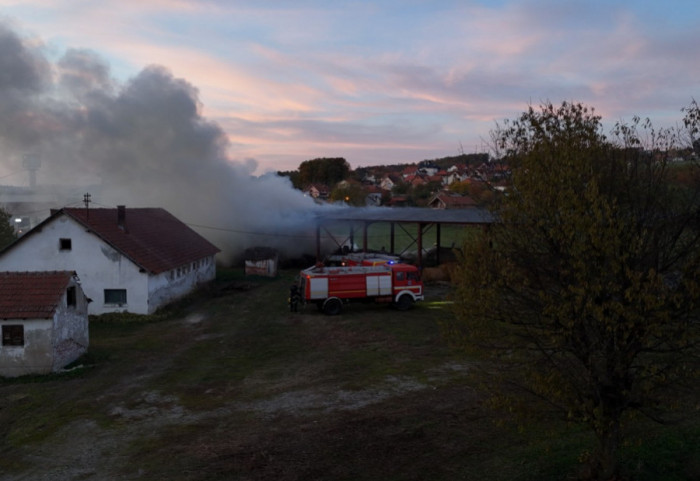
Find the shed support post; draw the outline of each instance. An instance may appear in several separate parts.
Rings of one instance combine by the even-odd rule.
[[[390,253],[393,254],[395,253],[395,226],[394,222],[390,222]]]
[[[363,230],[363,252],[368,252],[368,234],[369,222],[365,221],[364,223]]]
[[[437,222],[436,227],[436,261],[437,265],[440,265],[441,261],[440,257],[441,245],[441,224]]]
[[[423,228],[424,224],[420,223],[418,224],[417,243],[417,266],[421,271],[423,263],[422,257],[423,259]]]
[[[321,228],[320,223],[317,223],[316,226],[315,230],[316,244],[316,263],[321,262],[321,234],[320,236]]]

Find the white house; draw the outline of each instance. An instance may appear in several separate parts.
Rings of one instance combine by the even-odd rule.
[[[434,162],[425,160],[427,161],[421,161],[418,166],[418,172],[423,174],[427,176],[433,176],[437,174],[440,169]]]
[[[115,209],[65,208],[57,211],[0,253],[0,271],[73,270],[79,275],[84,292],[90,300],[89,314],[127,311],[140,314],[150,314],[160,307],[188,293],[198,285],[214,279],[216,271],[214,258],[219,249],[162,208],[129,208],[120,205]]]
[[[0,328],[2,335],[2,343],[0,347],[0,376],[11,377],[28,374],[42,374],[56,371],[78,358],[86,351],[89,343],[88,322],[88,301],[82,290],[75,272],[61,271],[51,272],[0,272]]]
[[[382,177],[380,184],[380,188],[383,190],[390,191],[401,181],[400,176],[393,174],[387,174]]]
[[[303,190],[304,194],[313,198],[323,200],[328,199],[330,195],[330,191],[328,187],[324,185],[320,184],[311,184]]]

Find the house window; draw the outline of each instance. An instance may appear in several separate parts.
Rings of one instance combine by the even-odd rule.
[[[59,241],[59,249],[62,250],[71,250],[72,248],[72,240],[69,238],[60,238]]]
[[[126,289],[104,289],[104,305],[116,305],[121,306],[127,304],[127,293]]]
[[[76,294],[76,288],[75,286],[71,286],[67,288],[66,294],[67,306],[70,307],[75,307],[77,303]]]
[[[24,346],[24,325],[2,325],[2,346]]]

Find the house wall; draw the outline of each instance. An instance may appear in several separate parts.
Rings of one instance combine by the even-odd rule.
[[[140,272],[138,267],[128,259],[110,247],[95,235],[86,231],[84,227],[66,216],[61,216],[43,226],[41,232],[35,232],[13,247],[11,251],[0,257],[0,271],[32,271],[65,270],[76,271],[86,296],[92,300],[88,308],[89,314],[98,314],[123,311],[145,314],[149,312],[148,297],[148,274]],[[127,305],[106,305],[104,301],[104,289],[127,289]],[[71,250],[60,249],[61,238],[71,239]]]
[[[13,377],[28,374],[43,374],[53,372],[53,356],[52,339],[53,319],[19,319],[15,320],[0,320],[0,325],[24,325],[24,346],[6,346],[0,345],[0,376]]]
[[[210,256],[196,262],[185,265],[167,272],[156,275],[150,276],[148,285],[148,289],[150,301],[148,308],[148,313],[153,313],[160,307],[187,294],[199,285],[214,280],[216,273],[216,269],[214,256]]]
[[[52,349],[53,355],[52,370],[56,371],[71,363],[87,351],[89,343],[88,302],[84,293],[74,280],[69,286],[77,286],[76,299],[76,305],[72,307],[67,306],[65,294],[56,311],[52,332]]]

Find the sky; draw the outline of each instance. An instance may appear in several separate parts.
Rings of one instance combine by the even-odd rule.
[[[0,0],[0,20],[40,61],[47,72],[68,71],[71,65],[83,64],[72,80],[86,90],[86,72],[91,72],[92,92],[99,90],[123,101],[125,91],[157,81],[185,89],[197,108],[192,115],[222,135],[218,142],[228,161],[253,174],[295,169],[305,160],[321,157],[344,157],[352,167],[413,162],[488,150],[489,132],[503,119],[514,118],[532,104],[567,101],[582,102],[592,107],[609,123],[638,116],[651,118],[655,125],[672,125],[682,120],[681,108],[700,95],[700,2],[693,0],[646,1],[642,0],[485,0],[269,1],[253,0]],[[62,101],[62,108],[87,109],[73,89],[71,101]],[[51,94],[46,89],[40,94],[57,102],[60,94],[55,84]],[[54,148],[42,154],[45,163]]]

